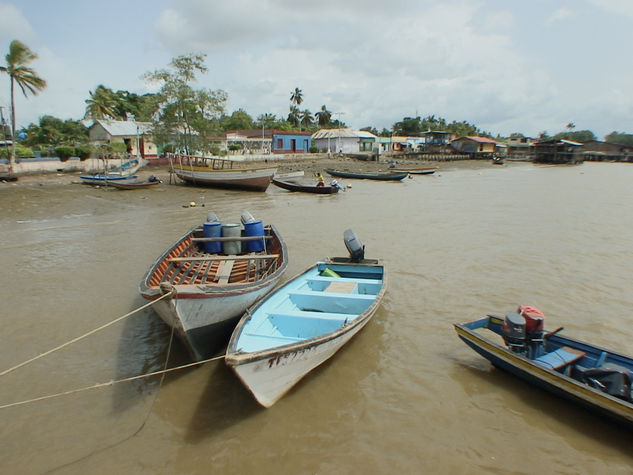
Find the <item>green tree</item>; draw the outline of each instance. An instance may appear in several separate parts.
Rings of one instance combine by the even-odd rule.
[[[242,109],[237,109],[239,110],[233,112],[231,116],[223,118],[221,121],[221,125],[224,130],[248,130],[253,128],[254,126],[251,116]]]
[[[292,103],[298,107],[300,106],[303,101],[303,93],[301,89],[297,88],[295,88],[295,90],[291,92],[290,100],[291,102]]]
[[[153,119],[153,134],[158,144],[174,143],[177,147],[188,153],[195,151],[207,151],[211,148],[210,137],[211,133],[219,126],[219,119],[223,113],[228,96],[224,91],[220,90],[213,91],[204,89],[195,91],[189,84],[196,80],[196,75],[206,73],[207,69],[204,63],[206,55],[202,54],[189,54],[173,58],[168,68],[147,73],[143,76],[146,81],[161,84],[160,92],[159,111]]]
[[[19,86],[25,97],[28,97],[27,91],[34,95],[36,95],[46,87],[46,81],[37,75],[35,71],[27,65],[37,58],[37,55],[30,50],[27,46],[18,40],[13,40],[9,46],[9,53],[5,56],[6,66],[0,66],[0,71],[9,75],[10,79],[11,115],[11,129],[13,142],[15,146],[16,119],[15,96],[15,83]],[[10,170],[14,171],[15,158],[14,147],[13,145],[10,160]]]
[[[301,119],[301,113],[297,106],[295,105],[291,105],[289,110],[289,114],[287,120],[290,123],[298,127],[300,123]]]
[[[596,136],[592,131],[586,130],[579,130],[577,131],[571,131],[561,132],[553,136],[552,139],[557,140],[563,139],[577,142],[584,143],[597,140]]]
[[[421,122],[420,117],[413,118],[409,117],[405,117],[402,121],[398,122],[393,125],[394,135],[411,136],[417,136],[421,134],[422,130]]]
[[[633,134],[628,134],[614,131],[604,137],[606,142],[611,143],[628,146],[633,146]]]
[[[94,91],[89,91],[90,98],[85,100],[86,105],[87,104],[84,118],[95,120],[104,119],[117,119],[121,118],[119,114],[117,98],[116,97],[112,90],[102,85],[98,85]]]
[[[314,118],[311,112],[307,109],[304,110],[299,113],[300,123],[304,127],[308,128],[313,125],[314,119]]]
[[[327,109],[325,105],[322,105],[321,110],[315,113],[315,117],[319,126],[324,127],[325,127],[330,124],[332,113],[328,110]]]

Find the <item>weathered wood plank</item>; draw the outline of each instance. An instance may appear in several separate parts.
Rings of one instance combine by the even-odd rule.
[[[278,258],[280,254],[267,254],[265,255],[245,255],[215,256],[217,255],[209,256],[181,257],[170,258],[166,260],[170,262],[177,262],[200,261],[211,261],[218,260],[216,261],[237,260],[256,260],[271,259]]]

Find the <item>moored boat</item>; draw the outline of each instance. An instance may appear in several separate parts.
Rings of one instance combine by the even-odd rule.
[[[105,180],[104,186],[112,186],[118,189],[126,190],[143,189],[147,188],[154,187],[162,183],[162,181],[154,176],[150,176],[146,181],[130,180]]]
[[[205,157],[178,155],[170,158],[171,172],[188,184],[224,188],[234,188],[255,191],[266,191],[277,169],[276,167],[267,166],[259,167],[242,167],[238,161],[216,157]]]
[[[302,185],[280,180],[273,178],[272,183],[277,186],[283,189],[293,192],[302,192],[320,194],[333,194],[338,193],[340,187],[333,185],[326,185],[322,186],[312,185]]]
[[[330,175],[338,177],[348,178],[367,179],[376,180],[395,181],[399,181],[407,177],[409,173],[372,173],[352,172],[330,169],[324,169],[324,171]]]
[[[544,315],[533,307],[519,307],[518,312],[508,312],[505,318],[491,315],[471,322],[455,325],[456,332],[465,343],[500,369],[507,371],[533,384],[581,405],[599,414],[633,427],[633,359],[616,351],[609,350],[559,334],[560,328],[550,333],[545,333],[543,325]]]
[[[140,284],[140,291],[143,297],[149,300],[155,300],[167,293],[171,296],[156,302],[154,309],[161,318],[174,329],[189,351],[193,359],[202,360],[222,349],[226,344],[233,328],[246,309],[273,289],[287,268],[287,252],[285,243],[273,225],[264,226],[261,221],[243,218],[243,228],[238,224],[223,224],[211,217],[201,226],[195,226],[159,257],[146,273]]]
[[[225,361],[261,405],[265,407],[270,407],[312,370],[330,358],[366,325],[375,313],[386,291],[386,275],[384,267],[378,259],[364,259],[364,248],[350,229],[343,234],[351,257],[326,259],[318,262],[276,290],[244,315],[233,332],[227,350]]]
[[[433,174],[437,171],[437,167],[418,167],[420,168],[412,167],[407,167],[397,166],[389,169],[392,171],[398,173],[404,173],[424,175],[428,175]]]
[[[99,185],[104,184],[106,181],[111,182],[135,182],[138,178],[138,176],[134,174],[143,166],[143,161],[135,158],[122,163],[120,166],[107,170],[103,173],[98,173],[91,175],[80,175],[80,178],[84,184]]]

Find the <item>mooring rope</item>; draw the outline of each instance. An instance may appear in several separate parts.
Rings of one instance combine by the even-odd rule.
[[[95,389],[111,386],[122,383],[165,374],[176,371],[204,364],[225,358],[225,354],[211,358],[183,365],[176,367],[144,374],[97,384],[90,386],[53,394],[47,395],[3,405],[0,405],[0,410],[8,408],[59,397]]]
[[[83,339],[120,321],[154,304],[165,298],[172,296],[172,293],[165,293],[160,297],[110,322],[88,332],[80,336],[62,344],[37,356],[16,365],[1,372],[0,376],[3,376],[17,369],[53,353],[54,352],[66,347]]]

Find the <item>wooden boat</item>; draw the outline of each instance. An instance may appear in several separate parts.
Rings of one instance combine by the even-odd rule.
[[[350,252],[350,258],[331,258],[318,262],[272,293],[244,315],[233,332],[227,350],[225,361],[261,405],[265,407],[271,406],[313,369],[331,357],[367,324],[376,311],[386,289],[386,275],[383,265],[377,260],[364,258],[364,249],[361,255]],[[352,230],[345,232],[346,241],[356,242]]]
[[[118,182],[131,182],[136,181],[139,177],[135,174],[143,165],[142,160],[136,159],[137,158],[130,160],[123,163],[118,167],[108,170],[103,173],[99,173],[91,175],[79,175],[82,182],[86,184],[97,185],[103,185],[106,181],[111,182],[117,181]]]
[[[437,171],[437,167],[424,167],[420,168],[410,167],[394,167],[389,170],[398,173],[404,173],[413,174],[426,175],[433,174]]]
[[[303,177],[304,177],[304,171],[294,171],[296,172],[276,173],[274,174],[273,178],[281,181],[290,182],[295,182]]]
[[[171,172],[188,184],[225,188],[235,188],[253,191],[266,191],[277,169],[276,167],[239,167],[239,161],[214,157],[203,157],[179,155],[170,158]]]
[[[530,312],[521,311],[521,306],[518,312],[510,312],[503,318],[491,315],[471,322],[455,325],[456,332],[465,343],[500,369],[507,371],[529,382],[619,422],[633,427],[633,396],[632,391],[633,369],[633,358],[622,354],[571,338],[559,335],[560,328],[550,333],[544,333],[541,319],[530,316]]]
[[[105,180],[104,186],[112,186],[118,189],[127,190],[142,189],[147,188],[154,187],[162,183],[162,181],[151,175],[146,181],[140,181],[136,180],[132,181],[124,180]]]
[[[338,177],[349,178],[365,179],[378,180],[399,181],[407,177],[409,173],[371,173],[351,172],[329,169],[323,170],[330,175]]]
[[[219,224],[225,237],[217,236],[220,232],[215,222],[194,227],[158,258],[146,273],[140,284],[140,292],[145,299],[154,300],[167,293],[172,295],[156,303],[153,307],[158,315],[175,330],[195,360],[202,360],[222,349],[226,344],[233,328],[246,309],[273,289],[288,266],[286,245],[273,225],[263,226],[260,221],[256,221],[261,227],[261,232],[249,233],[249,223],[244,224],[244,230],[237,224]],[[206,233],[207,227],[218,232]],[[212,235],[204,237],[204,233]]]
[[[273,184],[283,189],[293,192],[303,192],[321,194],[331,194],[338,193],[339,189],[338,187],[331,185],[320,186],[312,185],[301,185],[284,181],[278,180],[274,178],[272,179]]]

